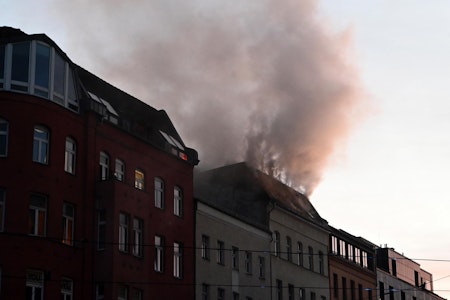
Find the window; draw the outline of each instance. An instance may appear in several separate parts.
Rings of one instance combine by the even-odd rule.
[[[73,298],[73,281],[69,279],[65,278],[63,278],[61,282],[61,300],[72,300]]]
[[[224,242],[219,240],[218,242],[217,240],[217,263],[221,265],[224,265],[225,263],[225,247]]]
[[[233,292],[233,300],[239,300],[239,293],[235,292]]]
[[[69,138],[66,138],[65,151],[65,159],[64,170],[69,173],[74,174],[75,174],[76,158],[76,145],[75,141],[71,138],[67,137]]]
[[[292,262],[292,242],[290,237],[286,237],[286,244],[287,260],[291,262]]]
[[[298,242],[297,245],[297,263],[299,266],[303,266],[303,244],[300,242]]]
[[[310,295],[310,300],[316,300],[316,293],[315,292],[311,292]]]
[[[47,201],[46,197],[38,195],[32,195],[30,199],[29,206],[29,218],[28,222],[29,226],[29,233],[32,235],[45,236],[46,232],[46,221]]]
[[[247,274],[252,274],[252,252],[248,251],[246,251],[245,254],[245,270]]]
[[[361,250],[360,249],[355,247],[355,256],[354,254],[355,258],[355,263],[359,264],[360,266],[361,262],[361,252],[360,252]]]
[[[397,276],[397,267],[396,260],[395,258],[391,260],[392,268],[392,274],[393,276]]]
[[[164,252],[164,241],[163,237],[159,236],[155,236],[155,255],[154,266],[154,270],[158,272],[163,272]]]
[[[4,85],[4,71],[5,53],[5,47],[4,45],[0,45],[0,89],[3,89]]]
[[[183,202],[182,201],[182,191],[180,187],[176,186],[174,188],[174,215],[181,217],[182,215]]]
[[[53,91],[53,100],[60,103],[64,103],[65,79],[65,62],[62,57],[58,54],[56,54],[54,58],[54,62]]]
[[[342,293],[343,297],[342,298],[343,300],[347,300],[347,291],[346,278],[344,277],[342,277]]]
[[[294,285],[290,284],[288,284],[288,298],[289,300],[293,300],[295,299],[294,292]]]
[[[6,194],[5,190],[1,189],[0,190],[0,232],[3,232],[4,230],[5,208],[5,204]]]
[[[339,244],[340,248],[339,247],[340,255],[345,258],[347,257],[346,249],[346,245],[345,241],[339,240]]]
[[[143,255],[143,232],[142,234],[143,226],[143,222],[141,219],[135,218],[133,220],[133,239],[134,239],[133,243],[133,247],[132,252],[133,250],[133,255],[140,257]]]
[[[119,285],[118,288],[118,300],[128,300],[128,287],[124,285]]]
[[[135,188],[142,190],[144,190],[145,184],[145,176],[143,171],[138,169],[136,169],[135,172]]]
[[[42,271],[31,270],[27,270],[26,279],[26,300],[39,300],[44,299],[44,275]]]
[[[204,283],[202,285],[202,300],[208,300],[210,299],[209,292],[209,285]]]
[[[353,261],[354,261],[354,246],[348,243],[347,246],[347,248],[348,260]]]
[[[276,299],[278,300],[282,300],[283,298],[283,292],[282,294],[283,290],[282,281],[277,279],[276,282]]]
[[[163,209],[164,207],[164,182],[159,178],[155,178],[155,183],[154,181],[155,189],[155,207]]]
[[[127,252],[128,250],[128,226],[129,218],[127,214],[121,213],[119,215],[119,240],[118,244],[119,246],[119,250],[123,252]]]
[[[363,288],[362,284],[358,284],[358,300],[363,300]],[[406,299],[401,299],[404,300]]]
[[[13,44],[12,48],[11,83],[11,89],[17,91],[28,92],[29,70],[30,43],[31,42],[22,42]]]
[[[218,288],[217,291],[217,300],[225,300],[225,289],[221,288]]]
[[[74,224],[75,210],[74,206],[70,204],[64,202],[63,206],[62,227],[63,234],[62,243],[68,245],[73,245]]]
[[[96,298],[94,299],[99,300],[104,300],[104,284],[102,283],[97,283],[96,286]]]
[[[274,255],[277,256],[281,255],[280,254],[280,233],[276,231],[275,232],[274,247],[275,247],[274,251]]]
[[[205,235],[202,235],[201,253],[201,257],[206,260],[209,260],[210,258],[210,240],[209,236]]]
[[[305,289],[303,288],[299,288],[299,300],[305,300]]]
[[[337,299],[339,295],[339,290],[338,275],[335,273],[333,273],[333,294],[334,298],[336,298]]]
[[[308,253],[309,269],[313,271],[314,271],[314,256],[313,249],[312,247],[308,247]]]
[[[8,143],[9,127],[9,123],[5,120],[1,118],[0,119],[0,157],[6,157],[8,153]],[[1,56],[0,58],[1,60]]]
[[[369,267],[368,266],[368,253],[364,251],[361,251],[362,266],[365,268]]]
[[[97,236],[97,250],[103,250],[105,249],[106,239],[106,211],[103,209],[98,211],[97,218],[98,233]]]
[[[134,288],[132,294],[132,300],[143,300],[143,291],[139,289]]]
[[[332,253],[334,254],[338,254],[339,253],[338,246],[338,238],[335,236],[331,236]]]
[[[394,293],[394,288],[391,286],[389,286],[389,300],[395,300]]]
[[[232,269],[237,270],[239,270],[239,248],[233,246],[232,249]]]
[[[324,269],[325,266],[324,261],[324,257],[323,252],[319,251],[319,273],[323,275],[325,270]]]
[[[182,278],[182,245],[179,243],[175,242],[173,246],[173,254],[174,252],[173,261],[173,273],[174,277],[178,278]]]
[[[261,256],[259,256],[259,278],[261,279],[265,279],[265,258]]]
[[[350,280],[350,299],[352,300],[356,300],[355,295],[356,297],[355,292],[355,282],[352,280]]]
[[[115,162],[115,178],[118,180],[123,182],[125,179],[125,165],[123,161],[119,159],[116,159]]]
[[[33,152],[33,161],[36,162],[43,164],[48,164],[49,152],[49,133],[47,129],[45,127],[41,126],[36,126],[34,129]]]
[[[35,52],[35,71],[34,93],[39,96],[47,98],[49,97],[50,67],[50,55],[51,49],[46,45],[37,42]]]
[[[100,178],[101,180],[105,180],[109,179],[109,156],[104,152],[100,152]]]

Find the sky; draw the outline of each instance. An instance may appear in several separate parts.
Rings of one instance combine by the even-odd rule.
[[[154,107],[167,110],[186,144],[199,150],[201,168],[243,160],[248,160],[308,193],[319,214],[333,226],[381,245],[390,247],[421,264],[422,268],[433,273],[435,293],[450,299],[450,218],[446,217],[450,209],[446,182],[450,174],[450,104],[450,86],[446,81],[450,76],[450,3],[440,0],[423,1],[293,0],[249,0],[232,3],[223,0],[161,1],[94,1],[80,0],[65,2],[53,0],[31,1],[0,1],[0,24],[19,28],[28,33],[45,33],[57,43],[74,62]]]

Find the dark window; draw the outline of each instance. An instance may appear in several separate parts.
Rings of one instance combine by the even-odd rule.
[[[389,299],[391,300],[395,300],[394,293],[394,288],[391,286],[389,286]]]
[[[380,300],[385,300],[385,296],[384,283],[380,281],[379,284],[379,290]]]
[[[394,259],[390,260],[392,261],[392,274],[393,276],[397,276],[397,269],[396,260]]]
[[[34,128],[33,151],[33,161],[36,162],[43,164],[48,164],[49,152],[49,137],[50,135],[47,129],[41,126],[37,126]]]
[[[63,103],[64,101],[65,78],[65,62],[60,55],[56,54],[55,56],[54,65],[54,73],[53,80],[54,78],[53,95],[53,99],[58,102]]]
[[[347,300],[347,290],[346,279],[344,276],[342,279],[342,290],[343,300]]]
[[[210,240],[209,236],[205,235],[202,235],[201,253],[202,258],[206,260],[209,260],[210,258]]]
[[[355,283],[352,279],[350,282],[350,284],[351,300],[355,300]]]
[[[292,284],[288,284],[288,298],[289,300],[293,300],[295,299],[294,292],[294,286]]]
[[[279,256],[280,254],[280,233],[276,231],[274,233],[275,237],[274,244],[274,254],[275,256]]]
[[[286,248],[287,256],[287,260],[291,262],[292,260],[292,242],[290,237],[286,237]]]
[[[283,298],[283,292],[282,294],[283,290],[282,281],[277,279],[276,282],[276,290],[277,288],[276,293],[276,300],[282,300]]]
[[[15,90],[26,91],[28,90],[27,83],[28,85],[29,71],[29,65],[30,43],[28,42],[19,43],[13,44],[12,62],[11,73],[11,78],[12,82],[11,89]]]
[[[358,300],[363,300],[363,288],[361,284],[358,284]]]
[[[38,43],[36,46],[36,54],[35,77],[35,94],[45,97],[48,97],[49,82],[50,70],[50,49],[48,46]]]
[[[9,123],[5,120],[1,118],[0,119],[0,157],[6,157],[8,154],[8,145],[9,127]]]
[[[106,211],[103,209],[98,211],[97,220],[98,231],[97,242],[97,250],[101,250],[105,249],[106,239]]]
[[[2,89],[4,84],[4,71],[5,53],[5,46],[3,45],[1,46],[0,47],[0,89]]]
[[[339,293],[339,289],[338,284],[339,286],[338,280],[338,276],[335,272],[333,275],[333,290],[334,294],[333,294],[335,298],[338,298]]]

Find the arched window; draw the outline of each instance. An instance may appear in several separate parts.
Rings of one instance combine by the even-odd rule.
[[[76,160],[76,144],[75,140],[69,137],[66,138],[65,151],[65,159],[64,170],[67,172],[71,174],[75,174]]]
[[[50,135],[48,129],[42,126],[36,126],[34,129],[33,152],[33,161],[36,162],[43,164],[48,164],[49,156],[49,139]]]

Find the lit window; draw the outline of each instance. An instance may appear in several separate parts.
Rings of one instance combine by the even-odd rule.
[[[3,232],[4,230],[5,208],[5,202],[6,194],[5,190],[1,189],[0,190],[0,232]]]
[[[182,191],[180,187],[176,186],[174,188],[174,215],[178,216],[182,216],[182,209],[183,205],[182,198]]]
[[[106,211],[103,209],[98,211],[97,220],[98,231],[97,234],[97,250],[101,250],[105,249],[106,237]]]
[[[135,172],[135,188],[142,190],[144,189],[145,183],[144,185],[145,177],[144,172],[140,170],[136,169]]]
[[[155,207],[157,207],[163,209],[164,207],[164,182],[159,178],[155,178],[155,183],[154,181],[155,189]]]
[[[125,179],[125,166],[124,162],[119,159],[116,159],[115,164],[115,178],[118,180],[123,182]]]
[[[173,276],[177,278],[182,278],[182,262],[183,264],[182,257],[182,245],[179,243],[175,242],[173,246],[173,255],[174,253],[173,260]]]
[[[49,152],[49,134],[48,130],[44,127],[40,126],[36,126],[34,129],[33,152],[33,161],[36,162],[43,164],[48,164]]]
[[[72,300],[73,298],[73,281],[69,279],[65,278],[63,278],[61,282],[61,300]]]
[[[252,253],[250,251],[246,251],[245,254],[245,269],[246,273],[251,274],[252,272]]]
[[[62,243],[66,244],[67,245],[73,245],[74,222],[74,217],[75,211],[74,206],[70,204],[64,203],[63,206],[63,215],[62,224],[63,236]]]
[[[100,152],[100,179],[103,180],[107,180],[109,177],[109,156],[104,152]]]
[[[224,242],[219,240],[218,242],[217,240],[217,263],[221,265],[224,265],[225,263],[225,247]]]
[[[361,251],[360,249],[355,247],[355,263],[360,264],[361,264]]]
[[[35,73],[34,92],[35,94],[43,97],[48,98],[49,94],[50,70],[50,52],[51,52],[49,47],[40,43],[36,43],[35,64]]]
[[[29,228],[29,233],[32,235],[45,236],[46,230],[46,219],[47,203],[47,199],[43,196],[36,195],[32,195],[30,199],[29,208],[29,222],[28,220]]]
[[[332,253],[335,254],[339,254],[339,249],[338,244],[339,246],[338,238],[336,236],[332,236],[331,238],[332,244]]]
[[[42,271],[32,270],[27,270],[26,277],[26,294],[25,299],[28,300],[37,300],[44,299],[44,275]]]
[[[65,164],[64,168],[66,172],[73,174],[75,174],[76,156],[76,145],[75,141],[71,138],[67,137],[69,138],[66,138],[65,151]]]
[[[210,259],[210,240],[209,236],[205,235],[202,235],[201,253],[202,258],[208,260]]]
[[[232,254],[231,252],[232,257],[231,259],[232,269],[239,270],[239,248],[235,247],[232,247]]]
[[[142,233],[143,227],[143,221],[139,219],[135,218],[133,220],[133,240],[134,238],[133,245],[133,255],[141,257],[143,253],[143,231]]]
[[[30,42],[23,42],[17,43],[12,45],[11,78],[11,89],[17,91],[28,92],[29,70]]]
[[[163,272],[164,250],[164,241],[163,237],[159,236],[155,236],[155,254],[154,267],[155,271],[159,272]]]
[[[120,213],[119,216],[119,250],[123,252],[127,252],[128,250],[128,219],[129,219],[128,215],[124,214],[125,213]]]
[[[118,288],[118,300],[128,300],[128,287],[124,285],[119,285]]]
[[[9,127],[9,123],[5,120],[1,118],[0,119],[0,157],[6,157],[8,153],[8,143]]]

